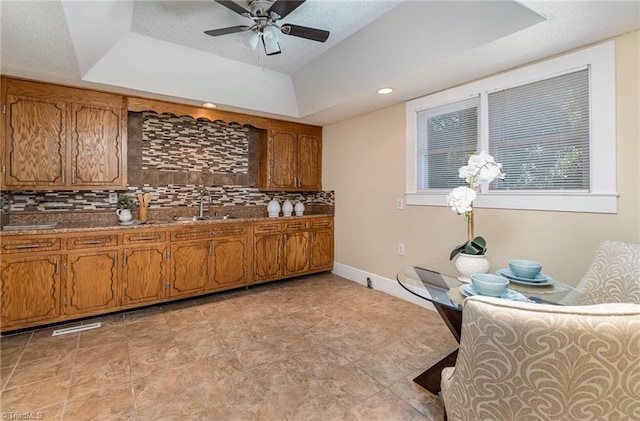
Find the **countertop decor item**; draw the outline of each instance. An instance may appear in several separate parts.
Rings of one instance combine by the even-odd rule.
[[[291,201],[287,199],[283,204],[282,207],[283,216],[288,217],[292,216],[293,211],[294,209],[293,205]]]
[[[131,220],[132,218],[131,210],[134,205],[134,200],[132,196],[126,195],[120,195],[118,199],[116,213],[120,222],[125,223]]]
[[[478,155],[474,154],[468,159],[468,164],[459,168],[459,177],[465,180],[469,185],[457,187],[448,195],[447,202],[454,212],[459,215],[465,215],[467,222],[467,230],[468,238],[466,242],[454,248],[450,255],[450,261],[460,254],[473,255],[484,255],[487,249],[485,239],[480,236],[474,237],[473,208],[473,202],[477,196],[476,189],[483,183],[489,183],[498,178],[503,179],[504,175],[501,170],[502,164],[495,162],[493,157],[485,151],[481,151]]]
[[[268,216],[271,217],[278,217],[281,209],[281,207],[278,201],[274,198],[268,204],[267,208]]]
[[[295,204],[294,209],[296,216],[303,216],[305,208],[304,204],[300,201],[299,201]]]
[[[142,222],[146,222],[148,218],[148,206],[151,200],[152,196],[149,192],[144,194],[138,194],[137,196],[139,203],[139,211],[138,220]]]

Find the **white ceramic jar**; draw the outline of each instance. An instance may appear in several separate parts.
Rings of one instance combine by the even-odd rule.
[[[293,211],[294,209],[293,205],[291,201],[287,199],[284,203],[282,207],[283,216],[288,217],[292,216]]]
[[[294,207],[294,209],[296,216],[303,216],[305,208],[304,204],[300,201],[298,201]]]
[[[130,221],[132,219],[132,215],[129,209],[117,209],[116,211],[119,221],[123,223]]]
[[[267,208],[268,216],[271,217],[278,217],[281,209],[281,207],[278,201],[274,198],[268,204]]]

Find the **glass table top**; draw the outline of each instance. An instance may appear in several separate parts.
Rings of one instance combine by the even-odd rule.
[[[461,282],[457,279],[458,274],[452,261],[451,262],[433,263],[410,266],[397,274],[397,281],[410,292],[424,299],[450,308],[461,309],[468,290],[463,287],[464,291],[459,291],[461,287],[468,284]],[[583,294],[569,285],[554,279],[550,285],[523,285],[518,283],[510,282],[508,291],[515,291],[506,295],[520,298],[517,299],[541,303],[563,305],[586,305],[594,303]],[[490,273],[494,273],[501,268],[491,268]]]

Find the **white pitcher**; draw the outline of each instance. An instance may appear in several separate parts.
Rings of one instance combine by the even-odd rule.
[[[116,212],[121,223],[122,222],[126,222],[131,220],[132,219],[132,215],[129,209],[117,209]]]

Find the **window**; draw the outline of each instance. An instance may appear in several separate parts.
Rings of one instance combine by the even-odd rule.
[[[604,44],[411,101],[407,103],[407,205],[446,205],[446,196],[452,188],[465,183],[458,176],[458,168],[466,163],[468,156],[477,151],[486,150],[504,165],[505,179],[483,186],[474,205],[481,207],[616,213],[615,160],[615,92],[614,43]]]

